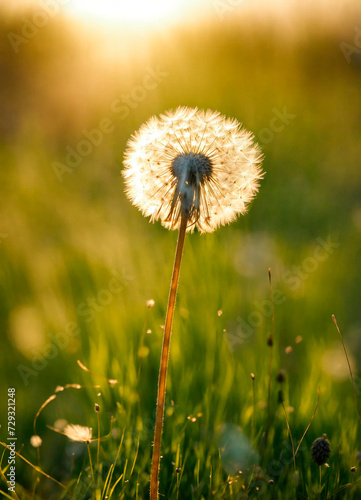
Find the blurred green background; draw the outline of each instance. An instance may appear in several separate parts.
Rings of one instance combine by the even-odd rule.
[[[314,4],[291,2],[224,2],[185,3],[178,18],[152,24],[91,22],[71,16],[63,7],[38,28],[41,4],[16,12],[3,2],[0,12],[0,142],[0,326],[1,338],[0,361],[1,441],[7,440],[7,388],[16,387],[16,432],[23,455],[36,464],[36,452],[29,444],[36,412],[57,386],[75,382],[87,388],[63,390],[39,417],[36,430],[43,440],[40,463],[47,472],[65,483],[87,458],[82,445],[76,446],[47,428],[60,418],[96,429],[95,402],[101,406],[101,435],[107,434],[114,415],[114,439],[103,442],[103,462],[111,462],[123,427],[127,428],[120,460],[133,462],[138,438],[140,446],[135,468],[119,498],[146,498],[162,330],[177,234],[149,222],[125,199],[120,171],[127,139],[148,117],[179,105],[214,109],[235,118],[254,133],[263,150],[265,177],[247,216],[211,235],[187,235],[172,337],[160,488],[166,498],[176,498],[178,476],[173,472],[179,451],[185,461],[179,498],[211,498],[210,469],[220,468],[216,498],[244,498],[227,481],[238,461],[231,455],[229,467],[216,461],[223,432],[238,433],[241,426],[255,448],[259,448],[267,417],[268,335],[272,327],[269,305],[268,267],[272,269],[273,289],[277,293],[271,403],[273,432],[259,463],[259,492],[248,475],[248,495],[271,495],[266,484],[271,476],[280,484],[288,484],[289,462],[272,476],[271,460],[281,461],[287,434],[274,376],[281,367],[288,371],[284,392],[295,441],[300,439],[314,409],[320,384],[320,405],[301,456],[303,483],[317,484],[318,471],[307,451],[314,439],[326,431],[335,452],[330,460],[330,491],[337,486],[337,470],[341,475],[340,484],[348,483],[360,444],[360,430],[346,362],[331,315],[335,314],[347,345],[359,394],[361,390],[360,365],[361,124],[360,119],[361,22],[359,2],[347,1]],[[18,459],[16,480],[24,487],[22,499],[34,488],[34,472]],[[40,498],[58,498],[58,489],[42,479],[37,491]],[[114,387],[78,368],[78,358],[94,373],[120,381]],[[252,371],[255,375],[256,425],[252,436]],[[83,143],[89,133],[96,144]],[[145,306],[148,299],[156,301],[152,309]],[[121,285],[112,290],[114,275]],[[321,242],[333,242],[324,252]],[[350,497],[361,493],[355,485]],[[73,452],[74,471],[69,470]]]

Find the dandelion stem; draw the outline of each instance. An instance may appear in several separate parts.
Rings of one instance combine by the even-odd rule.
[[[93,486],[95,486],[95,483],[94,474],[92,462],[90,449],[89,442],[86,442],[87,447],[88,451],[90,466],[91,470],[92,480]]]
[[[163,422],[165,401],[166,381],[171,331],[174,310],[182,255],[186,231],[188,215],[182,214],[173,269],[165,324],[158,382],[158,390],[156,412],[156,416],[153,451],[150,490],[150,500],[157,500],[158,496],[158,481],[160,462],[161,441]]]

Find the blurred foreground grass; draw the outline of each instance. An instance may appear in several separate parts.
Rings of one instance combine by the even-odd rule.
[[[288,34],[275,24],[230,18],[157,32],[151,36],[126,31],[105,42],[97,32],[90,35],[63,19],[54,20],[15,55],[5,35],[21,30],[22,20],[4,17],[1,22],[2,110],[1,119],[0,279],[1,371],[1,441],[7,440],[6,402],[8,386],[17,388],[16,431],[23,455],[36,464],[36,452],[29,443],[37,410],[59,385],[81,383],[82,389],[66,389],[39,415],[37,431],[44,441],[39,453],[42,469],[64,483],[89,471],[85,444],[74,443],[46,428],[60,418],[97,429],[94,403],[100,404],[101,435],[107,435],[114,416],[112,437],[100,443],[104,478],[115,456],[122,432],[125,437],[113,478],[125,473],[114,494],[115,498],[147,498],[158,369],[164,317],[176,235],[148,222],[126,201],[119,172],[126,139],[149,116],[180,104],[217,109],[242,121],[246,128],[253,131],[264,149],[266,177],[248,215],[211,235],[187,236],[172,339],[160,489],[165,498],[318,498],[318,467],[311,463],[309,449],[314,439],[326,432],[333,448],[328,467],[323,469],[323,498],[360,498],[359,472],[351,473],[360,445],[360,430],[345,358],[330,314],[336,315],[350,353],[357,387],[360,393],[360,245],[361,241],[360,164],[360,57],[356,52],[348,63],[338,44],[354,42],[355,16],[344,17],[337,27],[306,17]],[[113,130],[73,169],[56,176],[54,162],[65,164],[68,145],[76,151],[80,141],[104,119],[112,121]],[[283,367],[287,372],[284,394],[294,441],[298,443],[314,411],[320,385],[320,405],[297,457],[298,483],[295,478],[283,410],[277,402],[276,372]],[[33,497],[36,474],[18,458],[17,477],[20,498],[61,498],[61,489],[42,478]],[[271,266],[276,301],[270,416],[267,407],[269,351],[266,341],[271,330],[268,273]],[[148,73],[158,68],[163,74],[153,91],[134,94]],[[123,94],[144,95],[123,117],[114,110]],[[95,373],[120,382],[114,387],[77,367],[78,358]],[[251,372],[255,374],[256,409],[254,414]],[[286,109],[288,124],[272,120]],[[155,307],[147,309],[146,300],[155,299]],[[325,242],[333,242],[328,252],[321,249]],[[84,491],[74,498],[90,498]],[[8,491],[3,480],[0,493]]]

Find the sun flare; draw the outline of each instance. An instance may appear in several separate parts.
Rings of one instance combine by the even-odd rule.
[[[183,0],[151,0],[102,0],[100,3],[99,0],[73,0],[67,7],[68,11],[77,16],[100,22],[133,23],[145,23],[145,24],[164,21],[174,17],[178,14]]]

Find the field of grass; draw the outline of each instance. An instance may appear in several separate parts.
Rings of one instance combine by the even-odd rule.
[[[86,29],[59,17],[53,19],[15,53],[8,39],[9,32],[22,33],[23,19],[1,16],[0,217],[0,409],[0,442],[8,442],[7,389],[16,389],[16,451],[65,486],[66,490],[17,456],[16,463],[16,496],[7,490],[8,451],[1,452],[0,497],[34,499],[148,499],[158,370],[165,313],[177,234],[149,222],[125,199],[121,169],[126,140],[150,116],[181,105],[215,109],[240,121],[254,133],[264,152],[265,179],[247,215],[207,236],[196,233],[186,237],[170,352],[160,478],[160,499],[356,499],[361,497],[360,459],[361,431],[345,354],[331,314],[335,314],[350,357],[357,395],[361,395],[361,331],[360,298],[361,193],[360,48],[355,43],[360,16],[355,4],[336,19],[316,16],[294,17],[284,24],[275,17],[257,18],[229,15],[220,21],[210,7],[209,18],[150,33],[127,29],[107,35]],[[100,424],[99,468],[96,440],[89,444],[97,487],[93,487],[87,445],[71,441],[48,427],[60,426],[59,419],[93,428],[93,438],[98,437],[98,415]],[[108,128],[99,144],[73,165],[66,163],[66,155],[106,119]],[[311,442],[326,433],[332,449],[319,486],[319,468],[311,459]],[[30,445],[34,419],[41,405],[53,394],[57,396],[39,413],[35,429],[43,442],[38,450]],[[274,339],[271,369],[268,336],[273,333],[268,271],[271,267],[274,304]],[[294,461],[288,423],[296,449],[314,413],[319,398],[318,407]],[[154,89],[144,91],[144,77],[157,73]],[[128,94],[140,97],[119,111],[119,101]],[[348,61],[342,49],[344,42],[355,48]],[[287,373],[283,385],[275,380],[280,369]],[[284,404],[279,403],[279,390],[283,390]],[[149,298],[156,302],[153,308],[146,307]],[[79,359],[92,373],[80,368]]]

